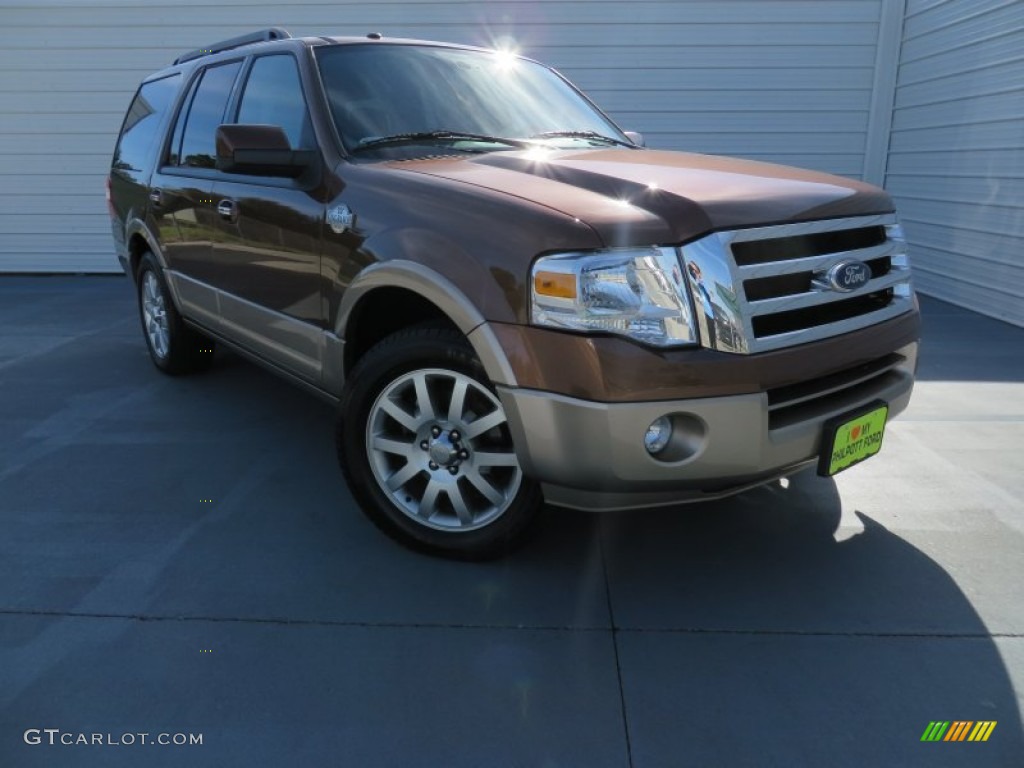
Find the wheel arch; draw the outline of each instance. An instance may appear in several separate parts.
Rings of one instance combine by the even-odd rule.
[[[144,222],[138,219],[133,219],[126,228],[125,234],[128,252],[131,279],[136,280],[138,272],[138,266],[142,256],[147,251],[152,253],[157,262],[162,269],[166,270],[168,266],[157,240]]]
[[[334,335],[345,345],[341,361],[334,361],[335,370],[326,370],[329,377],[341,382],[362,355],[375,343],[388,334],[417,323],[433,321],[450,325],[468,339],[490,380],[495,384],[515,386],[515,376],[505,354],[488,322],[468,297],[449,280],[435,270],[418,263],[404,260],[393,260],[372,265],[363,271],[345,290],[333,328]],[[396,315],[388,315],[396,305],[401,306]]]

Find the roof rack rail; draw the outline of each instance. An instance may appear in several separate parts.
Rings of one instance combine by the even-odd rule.
[[[254,43],[291,38],[290,33],[283,29],[274,27],[217,42],[206,48],[197,49],[177,57],[174,61],[175,65],[213,54]]]

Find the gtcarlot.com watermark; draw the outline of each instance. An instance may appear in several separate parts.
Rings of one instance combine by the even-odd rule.
[[[203,746],[203,734],[162,732],[158,733],[145,732],[105,733],[66,731],[55,728],[29,728],[24,731],[23,740],[27,745],[74,746],[129,746],[148,745],[171,746]]]

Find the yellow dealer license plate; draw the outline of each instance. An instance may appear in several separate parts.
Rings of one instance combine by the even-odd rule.
[[[881,401],[876,401],[861,409],[841,416],[825,423],[823,434],[822,452],[819,459],[818,474],[822,476],[832,476],[878,453],[881,448],[888,412],[888,405]]]

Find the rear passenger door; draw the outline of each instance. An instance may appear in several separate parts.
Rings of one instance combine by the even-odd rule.
[[[179,108],[174,127],[160,164],[152,176],[150,194],[151,206],[170,271],[170,276],[187,315],[215,329],[218,325],[216,294],[213,288],[216,276],[211,259],[217,221],[212,188],[216,176],[214,139],[216,127],[222,123],[242,63],[240,59],[205,68],[195,77],[185,98]]]
[[[217,212],[213,259],[217,287],[221,289],[220,308],[225,332],[265,358],[315,383],[320,380],[323,337],[320,268],[320,236],[325,207],[310,177],[294,179],[220,173],[212,191]],[[285,52],[254,57],[243,79],[237,102],[224,123],[276,125],[284,130],[292,149],[318,150],[295,57]]]

